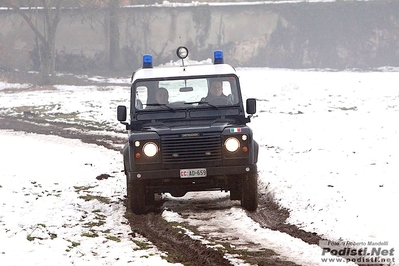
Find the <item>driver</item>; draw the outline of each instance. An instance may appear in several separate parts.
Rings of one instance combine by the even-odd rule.
[[[227,103],[228,98],[227,96],[223,94],[223,88],[222,81],[218,80],[213,80],[209,88],[208,93],[206,97],[201,99],[201,101],[209,102],[212,101],[223,103]]]

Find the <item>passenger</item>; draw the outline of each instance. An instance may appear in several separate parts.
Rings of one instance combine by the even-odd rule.
[[[162,104],[166,104],[168,103],[169,95],[168,90],[162,87],[158,88],[155,95],[155,100],[156,98],[157,103]]]

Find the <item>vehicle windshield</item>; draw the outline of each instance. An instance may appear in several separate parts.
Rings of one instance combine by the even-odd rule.
[[[236,76],[229,76],[225,77],[210,77],[175,79],[168,79],[145,81],[139,81],[134,84],[133,88],[135,107],[136,111],[145,110],[145,111],[158,110],[175,110],[181,108],[185,109],[190,108],[210,107],[217,108],[227,106],[235,105],[239,104],[239,99]]]

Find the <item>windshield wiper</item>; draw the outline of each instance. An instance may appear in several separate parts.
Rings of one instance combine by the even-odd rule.
[[[146,106],[159,106],[168,108],[169,110],[176,111],[175,109],[171,107],[166,104],[154,103],[150,103],[152,104],[146,104]]]
[[[217,109],[219,109],[219,107],[215,105],[208,103],[210,102],[204,101],[195,101],[193,102],[185,102],[185,104],[194,104],[203,105],[207,105]]]

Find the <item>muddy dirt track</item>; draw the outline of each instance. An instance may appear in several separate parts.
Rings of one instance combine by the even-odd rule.
[[[137,233],[145,237],[161,250],[168,253],[168,260],[181,263],[185,265],[231,265],[228,259],[224,258],[224,249],[215,249],[209,248],[197,240],[193,239],[179,230],[172,226],[161,217],[161,207],[158,213],[152,213],[145,215],[135,215],[129,212],[126,216],[129,220],[133,234]],[[0,129],[13,130],[48,135],[55,135],[66,138],[79,139],[84,142],[103,146],[109,149],[120,150],[121,145],[127,140],[110,135],[103,131],[101,135],[94,134],[95,128],[88,128],[81,125],[73,125],[65,123],[44,121],[39,118],[26,115],[19,116],[0,116]],[[285,221],[290,214],[287,210],[279,208],[278,204],[264,199],[268,197],[261,197],[259,204],[259,208],[257,212],[248,214],[255,222],[259,223],[262,227],[286,233],[291,236],[300,239],[309,244],[318,244],[321,237],[314,233],[306,232],[292,225],[286,224]],[[245,253],[245,256],[240,255],[242,259],[251,264],[260,265],[295,265],[294,263],[280,260],[274,252],[268,252],[251,252]]]

